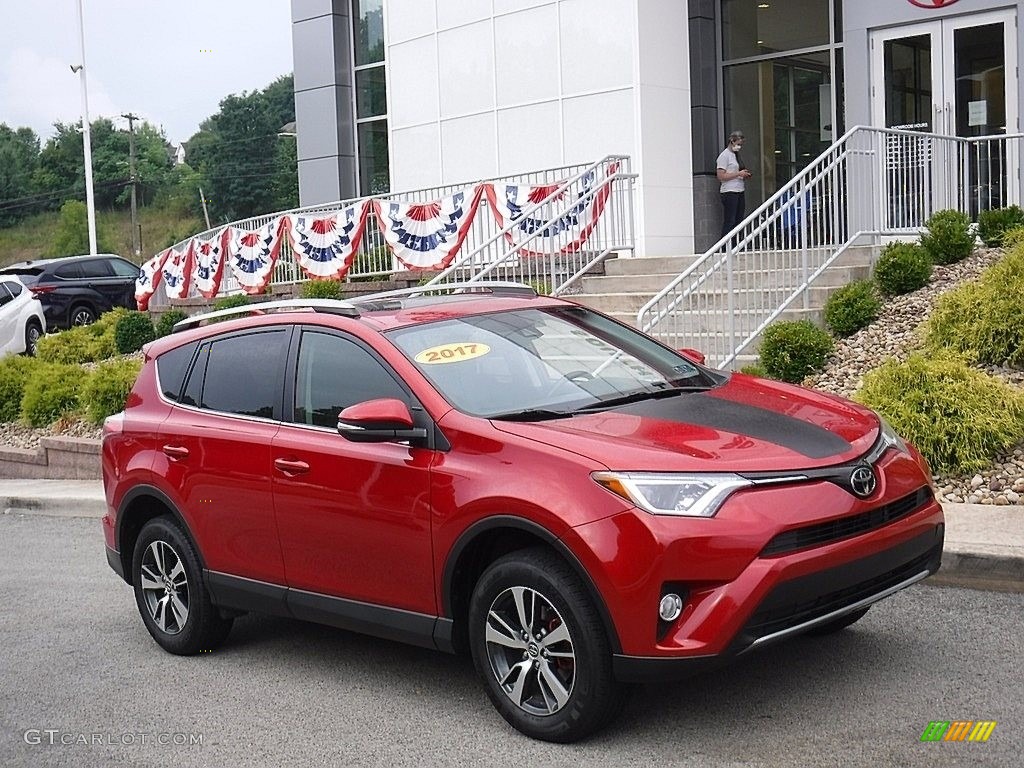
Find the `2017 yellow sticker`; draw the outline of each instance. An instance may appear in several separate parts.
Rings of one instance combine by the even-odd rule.
[[[491,351],[487,344],[463,342],[465,343],[453,343],[436,346],[422,351],[413,358],[417,363],[429,365],[459,362],[468,360],[486,355]]]

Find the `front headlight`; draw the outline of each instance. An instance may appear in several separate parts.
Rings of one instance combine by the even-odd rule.
[[[703,517],[713,517],[727,497],[739,489],[752,486],[753,482],[737,475],[728,473],[702,473],[698,474],[597,472],[592,474],[594,480],[607,489],[652,514]]]
[[[885,419],[879,416],[881,427],[880,441],[882,445],[878,451],[879,456],[887,449],[891,447],[896,449],[904,453],[909,454],[909,449],[906,443],[895,431],[888,423]]]

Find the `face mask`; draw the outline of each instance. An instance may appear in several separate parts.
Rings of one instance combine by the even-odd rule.
[[[733,142],[730,147],[733,152],[737,152],[742,148],[742,144],[735,142]]]

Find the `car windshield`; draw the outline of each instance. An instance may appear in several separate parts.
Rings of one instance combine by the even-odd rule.
[[[542,309],[527,309],[432,322],[391,331],[387,336],[410,359],[452,405],[465,413],[490,418],[521,420],[540,420],[571,415],[582,410],[595,410],[638,399],[668,396],[696,388],[706,389],[720,382],[713,374],[637,332],[580,306]]]

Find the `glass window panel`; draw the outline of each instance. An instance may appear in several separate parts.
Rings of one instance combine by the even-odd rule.
[[[958,29],[954,31],[955,92],[957,134],[962,136],[998,134],[1006,131],[1005,64],[1003,23],[996,23]]]
[[[284,360],[287,354],[288,332],[282,330],[231,337],[213,342],[209,349],[201,407],[212,410],[264,418],[273,418],[280,405],[282,394]]]
[[[388,129],[386,120],[377,120],[358,124],[358,135],[361,195],[375,195],[390,191],[388,144]]]
[[[354,36],[355,48],[355,62],[357,66],[384,61],[383,14],[382,8],[383,0],[353,0],[353,13],[355,32]]]
[[[387,111],[386,102],[385,73],[384,66],[361,70],[357,70],[355,78],[356,88],[357,118],[363,118],[381,116],[385,115]]]
[[[930,130],[932,124],[931,35],[926,34],[884,41],[885,93],[886,127],[911,127]]]
[[[723,56],[726,60],[811,47],[828,45],[830,41],[830,23],[829,0],[722,0]]]

